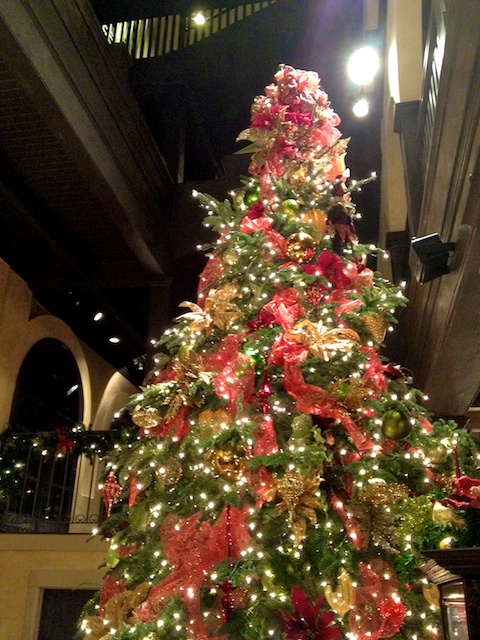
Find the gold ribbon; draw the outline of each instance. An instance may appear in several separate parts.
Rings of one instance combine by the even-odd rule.
[[[338,352],[347,352],[351,350],[353,344],[361,342],[359,335],[354,330],[347,328],[339,328],[327,329],[321,321],[314,323],[305,319],[295,325],[295,327],[286,335],[287,339],[303,344],[308,346],[310,353],[320,358],[328,360]]]

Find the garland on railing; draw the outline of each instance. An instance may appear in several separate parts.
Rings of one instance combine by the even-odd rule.
[[[82,424],[71,426],[62,426],[50,431],[44,431],[32,432],[15,427],[8,427],[0,436],[0,499],[8,497],[22,486],[27,461],[33,457],[38,459],[49,460],[57,460],[63,458],[76,459],[82,455],[87,456],[92,462],[95,457],[101,459],[110,453],[117,444],[125,444],[136,439],[136,433],[122,424],[120,420],[116,420],[110,430],[94,431]]]

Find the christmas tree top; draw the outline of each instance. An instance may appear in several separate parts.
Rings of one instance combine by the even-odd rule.
[[[430,639],[438,636],[438,591],[422,576],[422,549],[440,544],[469,544],[480,501],[477,448],[469,433],[446,421],[430,422],[408,370],[379,356],[379,350],[397,307],[406,303],[402,292],[370,268],[366,260],[378,250],[357,243],[353,220],[357,214],[350,195],[361,183],[350,182],[344,163],[346,145],[336,127],[341,122],[330,106],[316,74],[281,65],[273,84],[253,104],[251,126],[239,136],[257,145],[250,165],[251,177],[223,203],[199,193],[198,199],[207,212],[206,223],[220,234],[200,279],[198,301],[181,303],[186,310],[160,341],[153,380],[128,405],[137,440],[116,447],[101,491],[109,516],[101,532],[112,541],[106,560],[108,571],[100,594],[86,614],[82,625],[89,640],[310,639],[378,640],[382,638]]]

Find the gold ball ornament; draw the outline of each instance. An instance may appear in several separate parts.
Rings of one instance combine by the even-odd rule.
[[[303,213],[300,217],[300,221],[311,224],[315,227],[314,238],[317,241],[321,240],[325,236],[327,229],[327,217],[325,212],[319,209],[313,209]]]
[[[299,203],[294,199],[288,199],[281,202],[279,208],[280,213],[286,216],[287,218],[292,219],[296,218],[300,209]]]
[[[160,467],[156,469],[155,473],[158,480],[162,483],[167,486],[176,484],[182,475],[183,471],[181,463],[177,460],[172,458],[165,461]]]
[[[315,242],[311,235],[302,232],[291,234],[287,240],[287,248],[286,253],[289,258],[298,263],[302,263],[310,259],[315,249]]]
[[[456,540],[457,539],[452,536],[447,536],[440,541],[438,545],[439,549],[444,550],[444,549],[448,549],[452,547]]]
[[[228,428],[231,422],[231,418],[224,408],[213,411],[208,409],[203,411],[199,414],[197,419],[198,431],[198,435],[203,439],[208,439],[219,435],[223,430]]]
[[[158,409],[154,407],[146,407],[136,406],[131,415],[132,420],[135,425],[145,430],[151,429],[156,427],[162,423],[162,417]]]
[[[225,250],[222,256],[223,263],[227,265],[228,266],[233,266],[237,264],[240,258],[239,254],[237,250],[231,247]]]
[[[394,409],[386,412],[383,417],[382,422],[382,431],[385,436],[393,440],[401,440],[406,437],[410,433],[412,426],[408,417],[400,411]]]
[[[448,454],[448,450],[446,446],[441,443],[437,443],[430,446],[425,447],[424,451],[425,457],[429,460],[431,464],[436,465],[441,464],[447,460]]]
[[[248,454],[247,449],[241,444],[231,444],[227,443],[221,448],[214,452],[213,460],[215,469],[220,476],[226,479],[236,481],[242,476],[245,469],[245,465]]]

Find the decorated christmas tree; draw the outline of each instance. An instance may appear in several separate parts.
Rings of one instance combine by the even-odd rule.
[[[403,292],[370,268],[380,250],[358,243],[354,226],[356,211],[350,195],[363,183],[351,181],[344,163],[347,142],[340,137],[338,116],[333,111],[315,73],[280,66],[274,81],[253,103],[251,126],[238,137],[255,143],[248,180],[223,203],[197,193],[200,204],[207,212],[205,223],[220,234],[201,276],[197,302],[183,302],[184,312],[159,341],[155,374],[128,406],[130,423],[138,438],[115,446],[101,490],[108,516],[99,533],[110,540],[103,588],[86,609],[81,628],[88,640],[324,639],[437,638],[440,634],[437,588],[422,576],[423,549],[449,545],[472,546],[480,498],[477,445],[467,431],[443,420],[431,421],[407,369],[387,361],[378,353],[398,307],[406,303]]]

